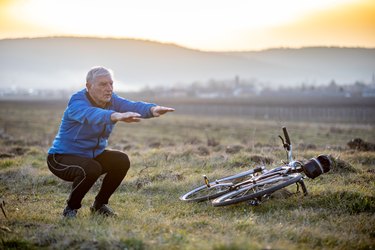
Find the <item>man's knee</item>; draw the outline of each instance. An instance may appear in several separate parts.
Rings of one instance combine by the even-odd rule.
[[[120,172],[118,173],[126,174],[130,167],[130,161],[128,155],[122,152],[118,151],[112,151],[111,153],[112,155],[110,164],[115,168],[112,168],[116,171]]]
[[[110,150],[106,150],[103,154],[99,155],[96,159],[102,166],[104,171],[108,173],[116,173],[122,175],[126,175],[127,172],[130,167],[130,161],[128,155],[122,152],[118,151]]]
[[[86,177],[91,179],[95,179],[99,178],[99,177],[102,173],[102,168],[99,162],[98,162],[94,160],[90,160],[84,167],[83,165],[83,170]]]
[[[125,171],[125,173],[127,172],[130,167],[130,161],[128,155],[122,152],[119,152],[117,158],[118,164],[117,164],[121,169],[121,170]]]

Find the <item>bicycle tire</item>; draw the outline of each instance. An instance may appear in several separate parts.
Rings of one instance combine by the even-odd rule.
[[[249,176],[253,177],[252,176],[257,168],[254,168],[237,174],[221,178],[213,182],[209,182],[209,186],[205,185],[200,186],[188,192],[181,196],[180,195],[180,200],[185,201],[194,201],[198,202],[203,201],[214,199],[230,191],[230,187],[234,185],[233,184],[241,181]],[[260,170],[264,169],[263,166]],[[257,171],[259,171],[259,167],[258,169]]]
[[[255,173],[258,173],[264,170],[266,168],[263,166],[258,166],[260,167],[253,168],[249,170],[232,175],[224,177],[221,178],[215,181],[215,183],[217,182],[230,181],[234,183],[237,183],[243,181],[243,179],[248,177],[249,176],[253,177],[254,172]]]
[[[209,187],[206,186],[206,185],[198,187],[185,194],[180,197],[180,200],[185,201],[192,201],[199,202],[214,199],[226,193],[231,191],[231,189],[230,189],[233,185],[233,183],[220,183],[218,184],[213,184]]]
[[[230,205],[245,201],[259,198],[272,193],[278,190],[298,182],[302,179],[302,175],[298,173],[294,173],[296,174],[292,174],[284,176],[280,175],[281,176],[274,177],[269,180],[260,181],[254,184],[250,184],[233,191],[229,192],[218,197],[213,200],[212,203],[214,207]]]

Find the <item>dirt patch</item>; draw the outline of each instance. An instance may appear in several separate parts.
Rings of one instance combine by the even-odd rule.
[[[314,144],[307,144],[301,143],[297,145],[298,149],[303,150],[313,150],[317,149],[317,146]]]
[[[187,138],[185,142],[185,144],[195,145],[202,144],[202,141],[199,139],[195,137],[189,137],[191,138]]]
[[[357,172],[357,171],[350,163],[338,158],[331,157],[332,163],[331,172],[334,173],[353,173]]]
[[[375,144],[373,143],[367,142],[360,138],[356,138],[354,139],[353,139],[347,143],[347,146],[351,149],[362,151],[375,151]]]
[[[220,142],[214,138],[208,137],[207,138],[207,146],[211,147],[215,147],[221,144],[220,143]]]
[[[20,147],[16,147],[12,148],[9,152],[12,154],[18,155],[18,156],[26,154],[29,150],[28,148]]]
[[[132,149],[133,146],[129,144],[125,145],[122,147],[123,152],[124,151],[130,151],[128,150]]]
[[[210,152],[208,148],[204,146],[199,146],[197,149],[197,151],[198,155],[202,156],[206,156],[210,154]]]
[[[20,156],[26,154],[29,150],[28,148],[22,147],[11,147],[13,148],[5,149],[1,149],[2,152],[0,152],[0,159],[5,158],[12,158],[16,156]]]
[[[149,147],[152,148],[160,148],[161,147],[161,143],[159,142],[153,142],[149,144]]]
[[[271,164],[275,161],[271,158],[258,155],[252,155],[251,157],[250,155],[250,160],[258,164],[266,165]]]
[[[16,156],[14,154],[4,153],[0,153],[0,159],[8,158],[12,158]]]
[[[239,160],[237,160],[235,161],[230,164],[230,167],[236,167],[247,168],[254,167],[254,163],[256,165],[263,165],[261,166],[272,164],[274,161],[275,160],[271,158],[258,155],[252,155]]]
[[[225,152],[229,154],[234,154],[240,152],[244,147],[240,145],[231,145],[226,147],[226,151]]]
[[[258,143],[254,144],[254,147],[257,148],[271,148],[274,146],[270,144],[268,144],[257,142]]]
[[[281,199],[285,199],[293,195],[294,194],[290,191],[286,189],[281,189],[277,191],[273,193],[272,192],[271,198]]]

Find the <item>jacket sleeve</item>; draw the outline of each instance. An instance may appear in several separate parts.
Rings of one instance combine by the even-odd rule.
[[[114,106],[116,111],[121,113],[126,112],[135,112],[140,114],[142,118],[148,118],[153,117],[151,110],[151,106],[152,107],[156,106],[156,104],[144,102],[140,102],[132,101],[126,99],[114,94],[113,96],[114,100]]]
[[[107,110],[91,106],[86,100],[72,97],[68,105],[68,115],[70,119],[83,123],[87,122],[89,124],[108,124],[113,123],[111,120],[111,114],[115,112],[116,111],[111,110]]]

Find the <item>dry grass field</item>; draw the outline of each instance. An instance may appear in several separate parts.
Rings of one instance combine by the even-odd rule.
[[[121,215],[116,219],[90,215],[89,208],[99,187],[99,180],[83,201],[83,206],[75,220],[64,220],[61,215],[71,185],[59,179],[49,172],[45,161],[46,153],[57,130],[65,104],[48,102],[8,102],[2,101],[0,107],[0,198],[4,200],[7,218],[0,211],[0,249],[341,249],[375,249],[375,151],[361,148],[350,148],[346,143],[355,138],[360,138],[366,142],[375,142],[374,124],[343,122],[338,123],[261,119],[256,120],[243,116],[229,116],[187,115],[176,112],[157,119],[144,120],[137,124],[118,124],[110,138],[109,147],[127,152],[132,164],[127,176],[109,203]],[[185,203],[179,200],[180,195],[203,183],[202,174],[212,179],[239,172],[261,164],[274,167],[286,158],[278,136],[283,125],[289,130],[297,159],[306,160],[320,154],[330,154],[335,161],[332,171],[313,180],[305,180],[310,195],[294,194],[290,196],[277,195],[258,206],[252,206],[246,203],[219,208],[213,207],[209,202],[195,203]]]

